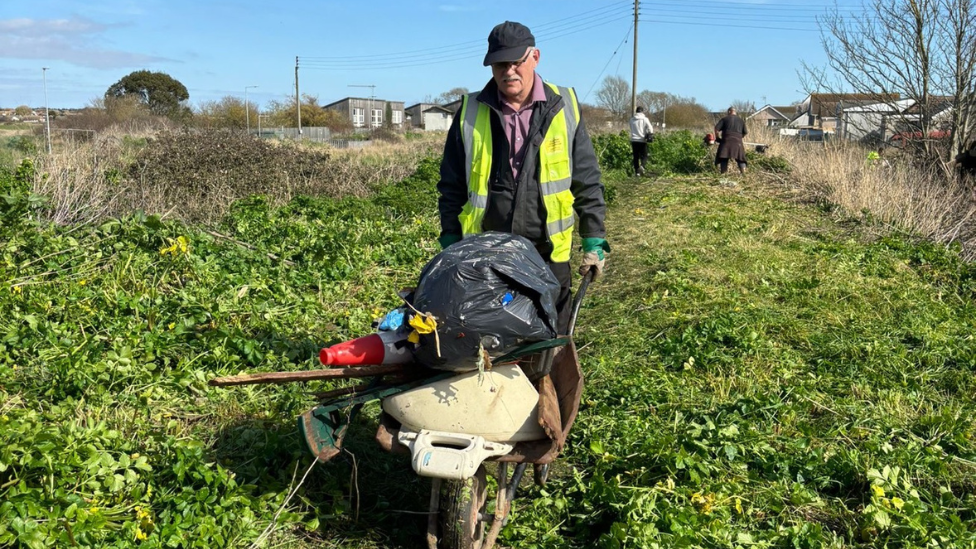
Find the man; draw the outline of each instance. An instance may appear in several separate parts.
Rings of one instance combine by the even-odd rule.
[[[643,175],[647,159],[647,149],[648,143],[652,142],[654,137],[654,133],[652,125],[643,112],[644,110],[642,106],[638,106],[634,115],[630,120],[629,124],[630,128],[630,138],[632,149],[634,174],[637,176]]]
[[[735,160],[741,175],[745,174],[747,162],[743,138],[748,132],[744,121],[736,115],[735,107],[728,107],[727,116],[723,117],[715,126],[715,136],[719,146],[714,163],[720,166],[720,173],[725,174],[730,160]]]
[[[441,225],[440,245],[444,247],[485,230],[515,233],[532,241],[562,286],[557,302],[559,334],[566,334],[571,308],[571,277],[570,254],[576,213],[584,254],[578,271],[583,275],[593,269],[595,278],[603,274],[605,255],[610,249],[606,240],[604,190],[594,148],[582,121],[575,90],[544,82],[535,71],[541,55],[529,28],[509,20],[496,26],[489,35],[484,65],[491,67],[492,78],[480,92],[465,95],[447,136],[438,187]]]

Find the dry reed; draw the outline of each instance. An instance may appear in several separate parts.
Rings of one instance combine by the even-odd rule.
[[[955,180],[947,180],[943,172],[921,167],[904,152],[893,148],[882,149],[879,158],[869,158],[869,154],[875,150],[856,143],[842,141],[808,142],[778,136],[767,132],[758,132],[758,138],[773,143],[772,153],[785,158],[794,167],[788,178],[807,197],[825,201],[838,207],[843,214],[868,217],[888,228],[943,244],[958,243],[967,259],[976,257],[976,209],[970,189]]]
[[[58,144],[58,153],[39,157],[33,192],[47,198],[43,213],[46,218],[56,223],[63,224],[89,223],[112,215],[116,212],[120,199],[121,172],[124,168],[121,141],[110,135],[97,137],[90,142],[78,143],[68,141]]]

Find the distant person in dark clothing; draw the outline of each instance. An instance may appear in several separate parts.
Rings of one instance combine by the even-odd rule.
[[[964,178],[972,179],[976,178],[976,140],[974,140],[966,151],[956,155],[955,160],[956,165],[960,168],[961,174]]]
[[[716,155],[715,162],[720,168],[720,173],[725,174],[728,169],[729,160],[735,160],[741,174],[745,173],[747,163],[743,138],[748,132],[744,121],[736,115],[735,107],[728,107],[727,116],[723,117],[715,126],[715,134],[719,147]]]
[[[653,141],[654,135],[653,127],[645,114],[642,106],[638,106],[634,116],[629,120],[630,132],[630,139],[632,147],[632,159],[634,172],[637,177],[643,175],[647,159],[647,148],[649,143]]]

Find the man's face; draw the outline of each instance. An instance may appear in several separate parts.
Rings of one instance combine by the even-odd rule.
[[[538,63],[540,55],[538,49],[530,46],[521,60],[514,62],[495,63],[491,65],[493,77],[501,93],[510,100],[523,101],[529,96],[533,82],[533,75]]]

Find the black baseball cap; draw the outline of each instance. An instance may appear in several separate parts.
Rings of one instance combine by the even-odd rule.
[[[494,63],[505,62],[515,62],[521,60],[525,55],[527,48],[535,46],[535,39],[528,27],[516,22],[506,21],[493,28],[488,38],[488,50],[484,60],[484,66],[488,66]]]

